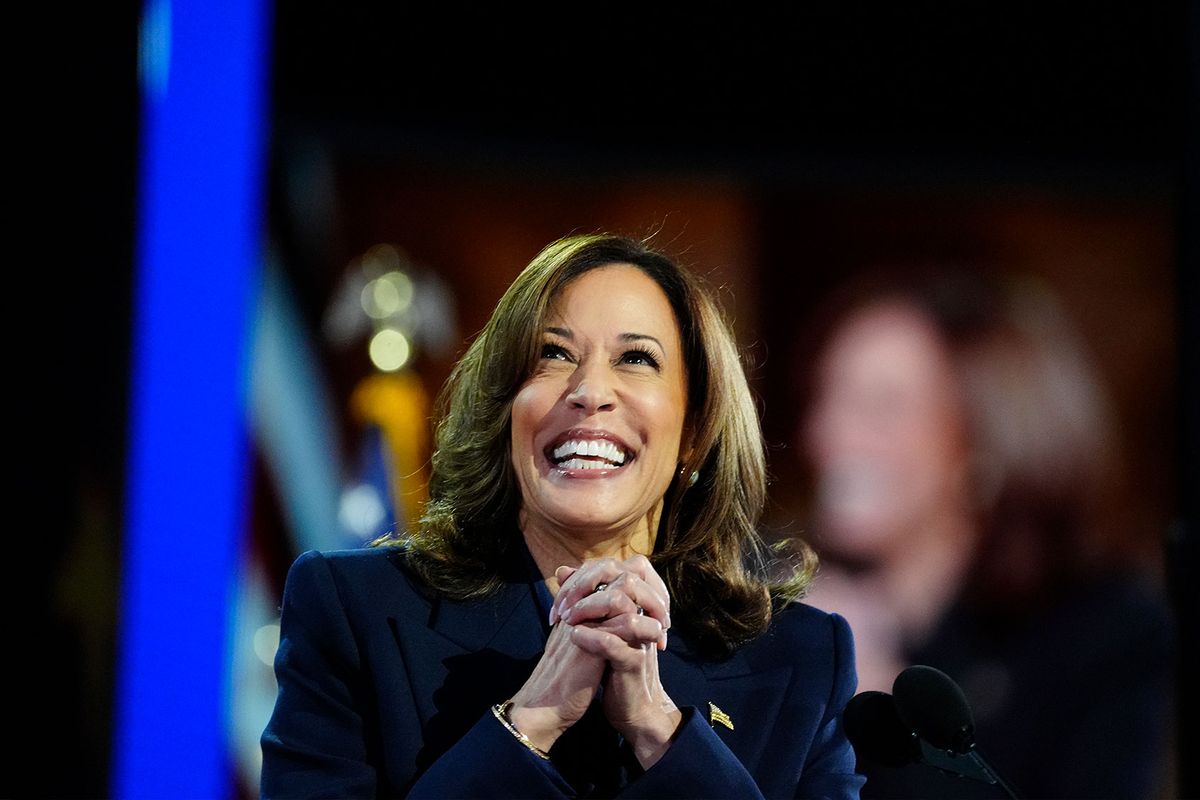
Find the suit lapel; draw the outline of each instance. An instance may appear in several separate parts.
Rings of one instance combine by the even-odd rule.
[[[719,681],[753,674],[753,670],[746,657],[745,648],[739,649],[726,659],[719,661],[706,660],[697,656],[684,637],[680,634],[671,634],[667,651],[660,655],[659,665],[661,678],[669,693],[676,686],[682,689],[706,687],[710,681]]]
[[[667,651],[659,656],[660,679],[671,698],[679,707],[694,706],[716,733],[750,769],[758,762],[767,741],[762,732],[771,730],[780,712],[782,701],[794,669],[784,660],[772,660],[777,666],[763,670],[756,668],[752,652],[766,644],[765,639],[754,642],[738,650],[729,658],[719,661],[708,661],[697,658],[681,636],[671,636]]]
[[[430,697],[433,704],[420,709],[427,739],[422,759],[434,757],[464,734],[492,704],[509,698],[525,682],[545,647],[547,630],[528,579],[516,573],[494,594],[479,601],[455,601],[435,596],[429,599],[425,645],[411,652],[413,669],[410,673],[417,697]],[[681,634],[672,634],[668,650],[659,656],[659,673],[665,689],[679,707],[693,706],[750,769],[757,763],[767,742],[762,732],[772,730],[794,670],[787,659],[765,658],[760,649],[771,644],[761,639],[742,648],[723,661],[709,661],[697,656]],[[728,725],[721,721],[721,714],[727,715]]]
[[[436,593],[427,594],[430,604],[427,628],[468,653],[489,650],[521,659],[542,653],[549,630],[539,620],[542,615],[537,611],[534,597],[532,563],[519,533],[515,535],[514,544],[502,558],[500,571],[503,582],[495,592],[483,599],[462,601],[448,599]]]
[[[397,632],[397,642],[403,652],[423,732],[423,744],[416,763],[425,766],[465,735],[476,722],[489,713],[488,708],[511,697],[526,680],[544,649],[545,638],[528,582],[507,582],[492,595],[477,601],[456,601],[436,596],[429,599],[427,620],[409,619],[409,635],[403,635],[395,617],[391,623]]]
[[[478,601],[453,601],[438,597],[432,601],[428,628],[468,652],[492,649],[507,655],[524,658],[542,651],[545,645],[545,630],[539,623],[529,583],[510,582],[503,585],[495,594]]]

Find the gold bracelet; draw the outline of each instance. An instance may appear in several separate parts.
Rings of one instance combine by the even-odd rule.
[[[516,739],[538,757],[544,760],[550,760],[549,754],[540,749],[513,725],[509,717],[509,711],[513,704],[512,699],[500,704],[493,705],[491,709],[494,716]]]

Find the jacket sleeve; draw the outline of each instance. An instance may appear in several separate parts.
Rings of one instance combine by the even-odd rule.
[[[285,587],[281,621],[281,637],[275,660],[278,693],[274,711],[261,739],[263,758],[261,797],[375,797],[379,779],[369,755],[363,715],[358,646],[344,612],[326,560],[316,551],[303,554],[290,569]]]
[[[660,761],[623,791],[620,797],[689,798],[764,798],[762,791],[745,767],[705,721],[704,713],[689,707],[679,734]],[[804,765],[779,764],[777,769],[799,774],[793,795],[798,798],[828,798],[832,800],[857,800],[865,778],[855,773],[855,756],[842,727],[842,712],[856,688],[853,642],[848,624],[839,616],[830,614],[833,673],[830,694]],[[792,691],[806,691],[808,687],[794,686]]]
[[[844,731],[842,719],[843,713],[857,686],[853,640],[850,628],[845,619],[832,613],[829,618],[832,626],[834,653],[833,663],[834,669],[832,687],[822,720],[802,770],[796,792],[796,798],[843,798],[850,800],[857,798],[866,778],[855,772],[856,756]]]
[[[468,733],[435,762],[419,777],[407,796],[412,800],[423,798],[508,798],[519,797],[564,798],[575,796],[572,789],[552,763],[537,757],[513,737],[489,711],[471,729]]]
[[[753,778],[737,758],[704,720],[704,716],[693,706],[683,710],[685,718],[674,741],[657,763],[627,786],[618,796],[625,798],[646,797],[661,798],[744,798],[748,800],[761,799],[763,795]]]
[[[274,665],[279,688],[275,709],[262,737],[263,764],[261,786],[262,798],[374,797],[404,789],[389,786],[381,761],[370,691],[361,665],[359,648],[327,559],[315,551],[303,554],[291,568],[285,585],[280,644]],[[571,788],[550,764],[536,757],[515,740],[489,712],[460,740],[430,766],[409,788],[410,797],[567,796]],[[404,714],[404,709],[389,708],[388,714]],[[406,676],[396,675],[392,680],[406,680]]]

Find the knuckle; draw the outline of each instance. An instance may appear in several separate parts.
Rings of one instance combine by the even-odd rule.
[[[637,554],[628,559],[626,563],[631,567],[639,570],[640,571],[653,570],[650,560],[644,554]]]
[[[661,634],[663,630],[663,626],[659,621],[652,618],[644,617],[637,618],[646,621],[641,624],[641,629],[640,633],[642,638],[657,639]]]

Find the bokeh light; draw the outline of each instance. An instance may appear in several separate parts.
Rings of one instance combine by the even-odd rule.
[[[369,347],[369,353],[372,363],[380,370],[386,372],[394,372],[404,367],[408,362],[411,352],[411,348],[408,338],[400,331],[388,327],[376,333],[371,340]]]

